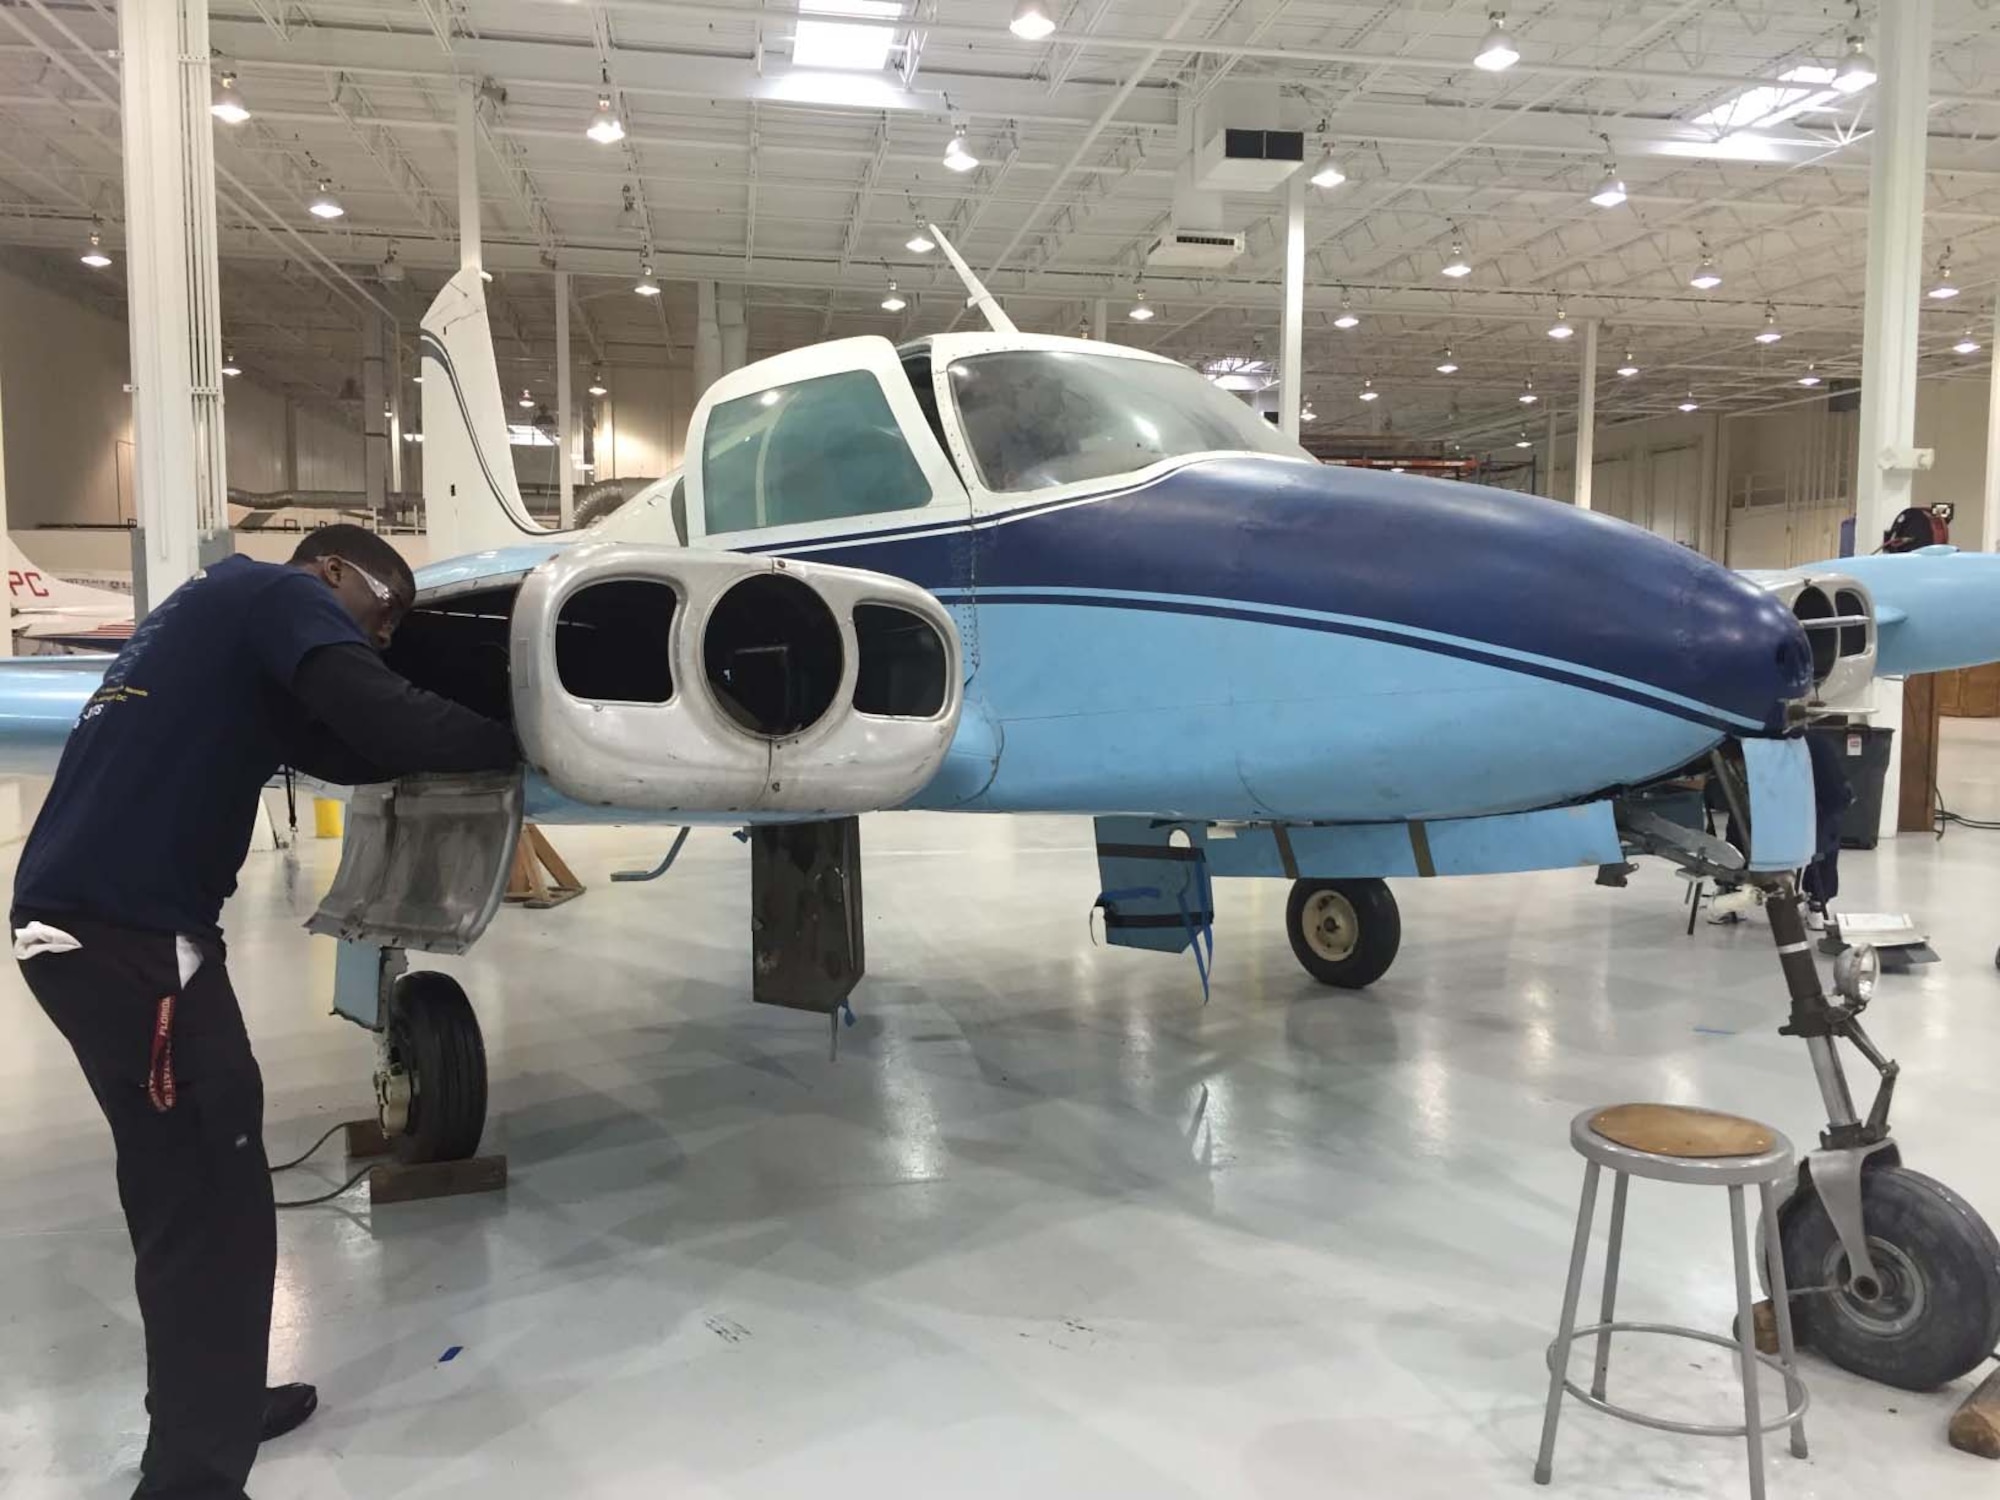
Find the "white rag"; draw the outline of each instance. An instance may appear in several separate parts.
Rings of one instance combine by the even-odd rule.
[[[69,952],[79,950],[82,943],[71,934],[39,921],[33,921],[14,931],[14,955],[17,961],[24,961],[43,954]]]

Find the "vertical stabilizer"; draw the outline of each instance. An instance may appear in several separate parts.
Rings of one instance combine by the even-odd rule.
[[[530,517],[519,493],[480,270],[470,265],[460,269],[438,294],[421,321],[423,468],[427,531],[434,560],[533,541],[552,535]]]
[[[966,289],[968,304],[977,308],[986,319],[992,332],[1010,334],[1019,331],[1001,306],[937,226],[931,225],[928,232],[941,248]]]

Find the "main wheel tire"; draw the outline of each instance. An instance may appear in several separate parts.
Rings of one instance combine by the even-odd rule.
[[[1379,879],[1299,880],[1294,884],[1287,907],[1287,930],[1293,951],[1306,972],[1322,984],[1349,989],[1363,988],[1380,978],[1392,965],[1400,948],[1401,930],[1399,909],[1387,884]]]
[[[2000,1345],[2000,1240],[1968,1204],[1937,1181],[1895,1164],[1863,1172],[1863,1221],[1882,1284],[1877,1297],[1867,1301],[1848,1288],[1848,1257],[1817,1193],[1802,1190],[1781,1216],[1785,1265],[1799,1337],[1840,1367],[1885,1384],[1909,1390],[1933,1390],[1973,1370]]]
[[[409,1163],[463,1160],[475,1155],[484,1130],[487,1106],[487,1066],[481,1030],[464,989],[451,976],[435,971],[417,971],[397,980],[390,1018],[390,1059],[407,1073],[411,1089],[405,1130],[392,1138],[398,1160]]]

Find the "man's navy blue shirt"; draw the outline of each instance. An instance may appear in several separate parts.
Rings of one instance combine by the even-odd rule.
[[[302,570],[232,556],[188,581],[148,615],[110,667],[67,741],[54,782],[20,859],[15,889],[15,909],[37,915],[73,914],[142,929],[193,936],[219,936],[219,916],[248,850],[262,788],[284,760],[288,730],[299,720],[289,689],[302,661],[318,647],[369,642],[324,580]]]

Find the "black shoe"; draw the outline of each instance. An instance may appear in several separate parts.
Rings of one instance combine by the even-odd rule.
[[[317,1410],[318,1398],[316,1388],[310,1384],[294,1383],[268,1389],[265,1394],[263,1420],[260,1441],[268,1442],[295,1430],[306,1422]]]

